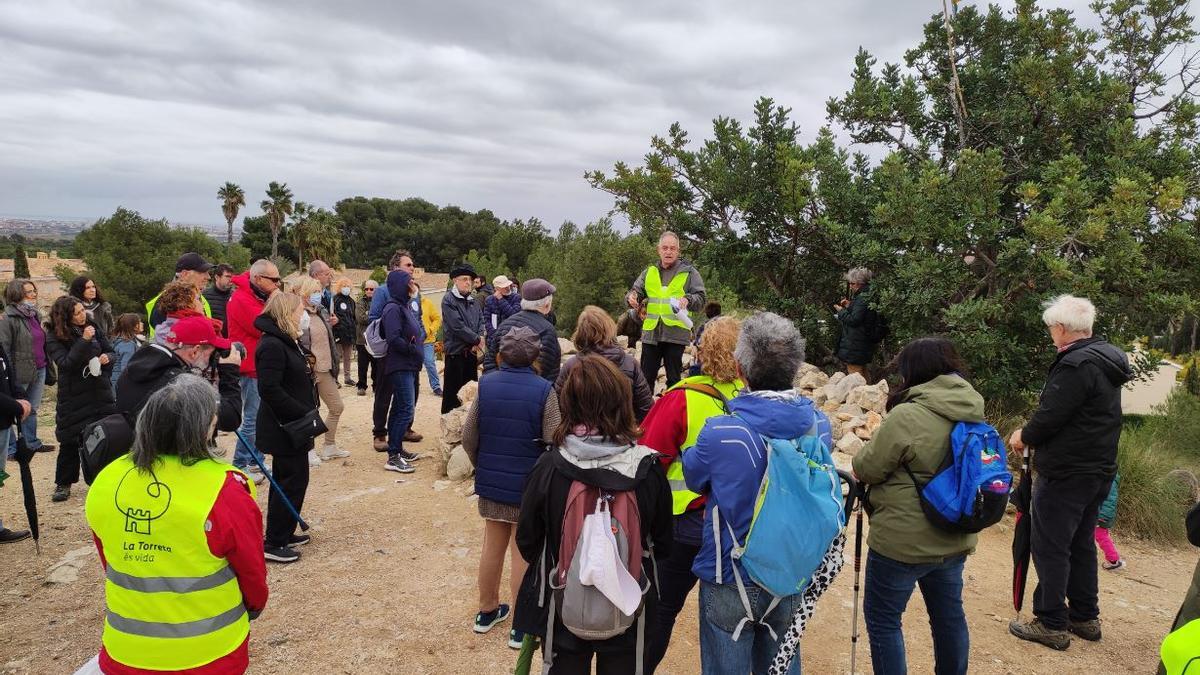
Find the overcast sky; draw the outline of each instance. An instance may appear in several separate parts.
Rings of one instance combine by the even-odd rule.
[[[613,201],[587,185],[581,174],[622,160],[636,162],[647,151],[649,138],[679,120],[695,140],[708,136],[714,116],[749,117],[755,99],[765,94],[792,108],[806,140],[825,122],[825,101],[847,89],[854,53],[861,44],[883,60],[896,60],[919,40],[923,24],[942,7],[939,0],[843,0],[835,2],[609,0],[589,3],[564,0],[395,2],[390,0],[252,2],[244,0],[46,1],[0,3],[0,215],[97,218],[121,205],[176,222],[223,224],[215,189],[229,179],[246,189],[249,215],[256,215],[268,181],[287,181],[298,199],[328,207],[345,196],[419,197],[472,210],[488,208],[504,219],[538,217],[555,229],[564,219],[586,224],[608,213]],[[1085,0],[1046,3],[1087,12]]]

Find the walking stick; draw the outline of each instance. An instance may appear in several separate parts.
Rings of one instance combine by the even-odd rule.
[[[851,650],[850,675],[856,675],[856,652],[859,634],[858,629],[861,560],[863,516],[862,497],[861,492],[855,518],[854,573],[853,596]]]
[[[267,469],[258,450],[245,437],[241,431],[235,431],[236,436],[250,451],[251,456],[259,468],[268,480],[273,489],[277,492],[281,500],[291,514],[296,520],[302,531],[309,531],[309,526],[305,521],[280,487],[272,475]]]

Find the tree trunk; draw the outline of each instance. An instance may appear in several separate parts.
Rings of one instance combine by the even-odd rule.
[[[280,228],[273,223],[271,223],[272,237],[272,251],[271,256],[273,260],[278,257],[278,237]]]
[[[227,245],[232,245],[233,241],[233,218],[227,218],[227,224],[228,228],[227,235]]]
[[[1194,355],[1197,349],[1198,328],[1200,328],[1200,316],[1194,315],[1192,317],[1192,326],[1190,338],[1190,353]]]

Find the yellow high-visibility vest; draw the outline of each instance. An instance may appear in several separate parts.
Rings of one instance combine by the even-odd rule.
[[[684,479],[682,456],[685,451],[695,445],[697,439],[707,420],[711,417],[729,413],[722,401],[707,394],[686,388],[688,384],[708,385],[714,388],[728,400],[734,398],[745,385],[740,381],[718,383],[709,375],[699,375],[686,378],[674,385],[670,390],[683,389],[686,403],[687,425],[687,434],[679,452],[667,468],[666,474],[672,494],[672,515],[680,515],[686,512],[688,506],[701,495],[688,489]]]
[[[162,293],[160,293],[146,303],[145,307],[146,311],[146,325],[148,337],[152,339],[155,335],[155,327],[150,320],[152,314]],[[206,297],[202,294],[198,294],[202,304],[204,315],[212,319],[212,312],[210,304]]]
[[[226,560],[212,555],[206,538],[207,519],[229,472],[240,470],[217,460],[204,460],[185,467],[177,456],[163,456],[149,472],[142,472],[126,454],[103,469],[88,492],[85,511],[88,523],[102,543],[107,565],[105,591],[107,609],[102,640],[109,657],[122,664],[148,670],[184,670],[204,665],[235,651],[249,635],[249,619],[235,573]],[[253,482],[246,481],[253,496]]]
[[[1160,657],[1163,665],[1168,675],[1181,675],[1185,673],[1200,672],[1200,619],[1194,619],[1167,635],[1160,648]]]
[[[647,270],[645,277],[645,289],[647,297],[647,305],[646,314],[642,325],[644,331],[653,331],[660,320],[667,326],[687,329],[686,324],[679,320],[670,305],[670,300],[684,297],[686,284],[689,274],[685,272],[679,272],[672,279],[669,285],[663,286],[657,265],[651,265]],[[688,312],[689,318],[692,313]]]

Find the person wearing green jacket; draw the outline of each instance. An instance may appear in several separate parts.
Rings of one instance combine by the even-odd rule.
[[[950,451],[950,434],[957,422],[983,422],[984,402],[965,377],[966,369],[951,340],[931,336],[908,343],[896,358],[902,383],[886,404],[889,414],[872,439],[853,459],[853,471],[860,482],[870,487],[865,505],[870,518],[864,601],[864,613],[875,673],[905,673],[905,649],[900,620],[915,586],[919,585],[927,608],[933,636],[936,673],[966,673],[969,654],[969,633],[962,605],[963,571],[967,555],[974,552],[978,535],[949,532],[935,527],[924,515],[915,484],[903,467],[907,466],[922,484],[930,480]]]
[[[1105,562],[1101,564],[1104,570],[1115,571],[1125,567],[1125,563],[1109,534],[1109,530],[1115,522],[1118,498],[1118,488],[1120,481],[1120,477],[1118,473],[1114,478],[1108,495],[1100,507],[1098,520],[1094,533],[1095,541],[1105,557]]]

